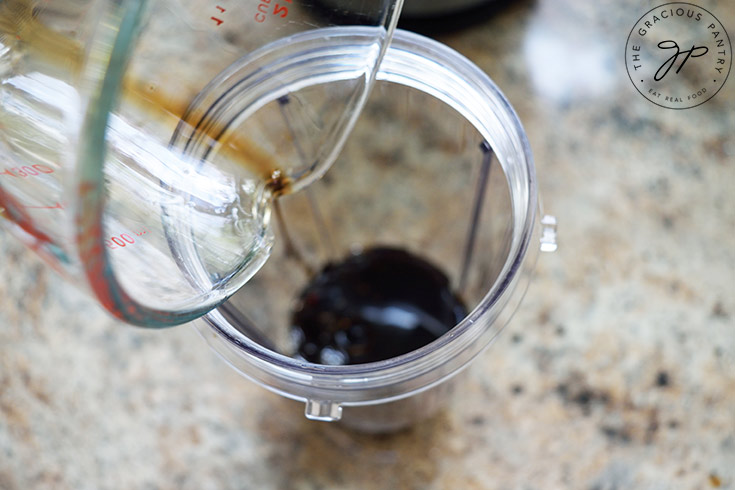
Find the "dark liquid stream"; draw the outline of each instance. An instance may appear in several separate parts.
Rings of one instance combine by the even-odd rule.
[[[373,248],[348,258],[341,262],[328,264],[304,289],[292,317],[292,333],[296,338],[298,356],[310,362],[322,364],[357,364],[384,360],[413,351],[435,340],[447,332],[466,316],[468,310],[452,291],[448,277],[432,264],[403,250],[388,248]]]

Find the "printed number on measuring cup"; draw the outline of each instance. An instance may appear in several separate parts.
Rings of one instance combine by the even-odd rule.
[[[260,0],[254,17],[256,22],[264,23],[268,14],[282,18],[286,18],[288,15],[288,6],[273,0]],[[292,0],[282,0],[286,3],[292,3]],[[271,3],[273,4],[271,11]]]
[[[123,248],[130,244],[134,244],[135,240],[133,237],[126,233],[120,235],[111,237],[109,240],[104,240],[107,247],[111,249]]]
[[[35,176],[42,174],[49,174],[54,172],[53,169],[45,165],[35,164],[36,165],[28,166],[16,167],[9,169],[6,168],[3,172],[0,172],[0,175],[6,175],[14,177],[23,178]]]
[[[135,244],[137,242],[130,233],[124,233],[119,235],[111,237],[110,239],[105,240],[105,245],[109,248],[114,250],[124,248],[129,245]],[[148,233],[148,231],[144,230],[142,231],[138,231],[131,233],[138,237],[140,237]]]

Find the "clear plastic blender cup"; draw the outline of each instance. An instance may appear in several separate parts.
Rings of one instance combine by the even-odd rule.
[[[0,3],[0,212],[3,224],[62,272],[87,285],[106,309],[127,322],[153,327],[182,323],[211,310],[251,277],[268,257],[272,243],[270,203],[279,194],[298,191],[323,173],[338,152],[363,103],[393,29],[401,0],[386,0],[345,7],[364,24],[358,27],[339,26],[339,16],[306,0],[177,0],[123,1],[101,0],[8,0]]]
[[[338,420],[365,431],[389,431],[403,427],[434,412],[450,397],[453,385],[445,383],[490,344],[515,311],[525,291],[539,250],[552,251],[556,248],[556,220],[539,212],[535,171],[525,133],[512,107],[488,76],[461,55],[430,39],[398,30],[382,63],[373,92],[343,151],[325,177],[302,192],[279,199],[281,225],[272,257],[254,278],[224,304],[195,323],[200,333],[219,355],[242,374],[274,392],[306,403],[306,417],[321,420]],[[367,363],[346,365],[339,363],[353,330],[323,331],[333,348],[315,364],[297,356],[299,339],[293,329],[295,302],[319,268],[375,246],[405,250],[434,264],[446,274],[454,291],[461,297],[469,313],[445,334],[429,344],[400,356]]]

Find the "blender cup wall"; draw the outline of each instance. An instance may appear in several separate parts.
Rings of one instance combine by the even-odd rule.
[[[0,3],[0,153],[0,221],[53,265],[74,279],[87,282],[96,298],[115,316],[149,328],[182,323],[203,314],[230,295],[260,267],[270,252],[269,206],[274,195],[308,185],[329,166],[361,108],[400,9],[400,0],[387,0],[354,7],[366,25],[344,28],[310,3],[251,0],[219,3],[185,0],[115,1],[110,0],[60,1],[10,0]],[[342,75],[329,91],[303,91],[304,82],[319,65]],[[281,113],[284,98],[291,100],[289,127]],[[291,141],[297,136],[304,142],[297,150]],[[343,64],[332,64],[336,55]]]
[[[279,198],[277,237],[271,260],[225,304],[196,323],[202,335],[224,359],[243,374],[276,393],[306,402],[306,416],[324,421],[341,419],[354,428],[372,431],[395,430],[432,413],[452,394],[453,386],[441,383],[455,374],[490,343],[512,315],[524,293],[539,248],[555,248],[555,223],[551,217],[539,218],[534,168],[524,132],[510,105],[490,79],[467,60],[445,46],[417,35],[398,30],[379,71],[377,84],[343,152],[326,175],[303,192]],[[328,357],[319,364],[308,363],[296,356],[296,341],[290,327],[296,299],[317,270],[350,254],[378,246],[402,249],[425,259],[443,271],[470,313],[448,333],[428,345],[398,357],[365,364],[333,365]]]

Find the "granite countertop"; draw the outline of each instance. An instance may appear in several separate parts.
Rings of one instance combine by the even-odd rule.
[[[518,314],[490,350],[477,359],[449,410],[410,430],[387,436],[357,435],[338,426],[304,420],[302,405],[279,397],[238,376],[208,349],[191,327],[149,331],[119,325],[4,232],[0,238],[0,489],[210,488],[305,489],[329,488],[538,489],[560,488],[601,489],[735,488],[735,135],[735,81],[731,78],[711,101],[690,110],[670,110],[653,105],[636,91],[626,73],[623,55],[630,28],[655,3],[541,1],[519,3],[477,26],[439,37],[486,70],[506,94],[525,125],[533,149],[546,210],[559,218],[559,251],[540,257],[535,279]],[[735,35],[735,11],[723,2],[698,0]]]

